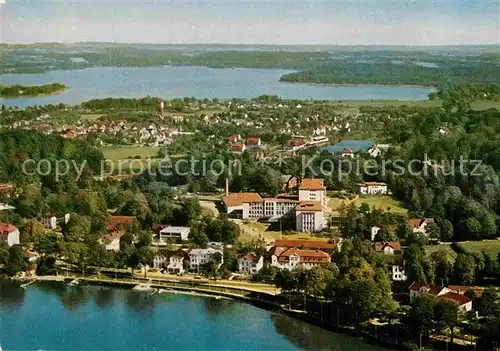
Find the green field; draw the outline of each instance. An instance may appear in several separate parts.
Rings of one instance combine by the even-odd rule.
[[[412,107],[426,107],[430,108],[441,107],[443,101],[437,100],[421,100],[411,101],[389,100],[341,100],[339,101],[331,101],[330,104],[337,107],[341,110],[345,110],[347,112],[354,112],[363,106],[378,107],[386,107],[390,106],[395,107],[407,106]],[[474,110],[485,110],[493,108],[500,109],[500,102],[492,101],[474,101],[470,107]]]
[[[101,150],[105,159],[114,160],[123,160],[131,158],[134,158],[138,156],[141,158],[156,158],[159,149],[154,147],[146,146],[141,147],[138,146],[134,147],[105,147],[101,148]]]
[[[485,241],[480,241],[460,242],[459,245],[463,247],[467,252],[472,253],[479,253],[483,251],[494,259],[496,259],[498,254],[500,253],[500,240],[483,240]],[[450,244],[440,244],[438,245],[429,245],[425,247],[425,251],[429,254],[439,250],[444,250],[450,253],[454,257],[456,257],[456,252],[452,248]]]
[[[399,201],[395,200],[390,196],[386,195],[376,195],[372,196],[366,196],[358,197],[354,200],[342,199],[335,197],[330,198],[328,202],[328,206],[333,210],[337,210],[345,203],[349,203],[354,202],[356,206],[360,206],[364,202],[368,204],[372,208],[376,208],[395,213],[406,213],[407,211],[402,205]]]
[[[450,256],[454,258],[456,257],[456,253],[452,248],[450,244],[440,244],[436,245],[431,245],[425,246],[425,249],[426,253],[430,255],[431,254],[434,252],[443,250],[450,254]]]
[[[465,242],[459,244],[467,251],[470,252],[481,252],[483,251],[490,256],[495,259],[500,252],[500,240],[483,240],[485,241]]]

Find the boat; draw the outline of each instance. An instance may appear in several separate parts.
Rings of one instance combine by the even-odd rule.
[[[79,284],[80,282],[79,280],[75,278],[76,279],[74,279],[66,285],[70,286],[74,286]]]
[[[137,285],[131,289],[137,291],[142,292],[146,292],[150,294],[151,295],[153,295],[159,292],[159,290],[155,288],[152,288],[150,284],[148,284],[142,283]]]

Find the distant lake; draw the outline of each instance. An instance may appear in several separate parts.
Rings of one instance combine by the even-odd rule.
[[[291,318],[279,313],[265,310],[237,301],[204,297],[169,294],[150,295],[126,289],[106,287],[68,287],[60,283],[40,282],[29,286],[24,290],[9,281],[0,282],[0,346],[5,350],[203,350],[297,350],[382,351],[386,349],[366,344],[355,338],[327,331],[320,328]]]
[[[219,69],[204,67],[182,66],[167,66],[163,67],[99,67],[76,70],[57,70],[39,74],[6,74],[1,76],[2,84],[38,85],[59,82],[64,84],[70,88],[62,94],[42,97],[0,99],[0,103],[10,106],[17,106],[21,108],[31,105],[55,104],[59,103],[76,104],[96,98],[157,96],[167,99],[183,97],[210,98],[253,98],[263,94],[278,95],[284,98],[299,99],[334,100],[355,100],[378,99],[405,100],[427,100],[427,95],[432,89],[417,87],[381,86],[362,85],[358,86],[324,86],[278,82],[281,76],[294,71],[275,69],[251,69],[241,68]]]

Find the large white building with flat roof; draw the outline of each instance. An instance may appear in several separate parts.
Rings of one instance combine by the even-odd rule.
[[[224,205],[228,214],[237,214],[243,219],[258,219],[265,218],[271,222],[279,221],[285,217],[295,219],[296,223],[296,230],[304,232],[315,232],[320,231],[327,226],[326,213],[327,206],[326,201],[326,190],[323,179],[303,179],[299,186],[297,195],[283,194],[272,197],[263,198],[257,193],[236,193],[228,195],[223,198]]]

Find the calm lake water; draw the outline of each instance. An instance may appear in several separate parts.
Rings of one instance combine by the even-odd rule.
[[[216,69],[201,67],[166,66],[138,68],[99,67],[77,70],[59,70],[38,74],[6,74],[1,76],[2,84],[38,85],[59,82],[64,84],[70,88],[62,94],[43,97],[0,99],[0,103],[11,106],[25,107],[29,105],[54,104],[60,103],[77,104],[94,98],[158,96],[167,99],[182,97],[213,98],[251,98],[266,94],[278,95],[284,98],[300,99],[339,100],[387,99],[398,100],[426,100],[431,89],[416,87],[378,86],[320,86],[279,82],[280,76],[293,71],[273,69]]]
[[[233,350],[315,350],[380,351],[384,349],[365,344],[355,338],[326,331],[275,312],[268,311],[243,303],[230,300],[181,295],[164,294],[152,296],[120,288],[100,287],[67,287],[60,283],[40,282],[29,286],[24,290],[10,282],[0,282],[0,344],[3,350]]]

